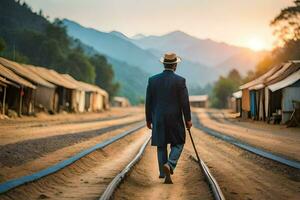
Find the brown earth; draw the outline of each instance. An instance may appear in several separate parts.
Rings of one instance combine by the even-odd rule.
[[[208,199],[213,199],[212,195],[201,170],[197,163],[188,157],[192,154],[191,149],[191,145],[188,140],[187,143],[172,177],[174,184],[163,184],[164,179],[158,179],[158,168],[156,152],[156,148],[149,145],[146,149],[143,157],[123,183],[114,195],[114,199],[132,199],[136,200],[141,199],[153,199],[157,200],[161,199],[184,200],[189,200],[199,199],[203,200]]]
[[[37,127],[17,128],[18,126],[11,128],[7,128],[0,132],[0,145],[3,145],[15,143],[26,140],[31,140],[40,138],[44,138],[53,136],[71,134],[86,131],[90,131],[99,129],[120,124],[127,123],[135,121],[144,119],[144,115],[142,113],[138,113],[132,116],[123,118],[97,122],[97,121],[78,123],[62,124],[49,127]]]
[[[56,173],[34,182],[21,186],[6,193],[0,196],[0,200],[13,199],[23,200],[32,199],[98,199],[99,197],[106,187],[116,174],[120,172],[136,154],[141,146],[149,135],[149,131],[143,129],[135,133],[122,139],[103,149],[98,150],[79,160],[66,168]]]
[[[221,111],[216,110],[194,109],[194,113],[200,118],[202,124],[207,127],[229,136],[231,136],[254,146],[261,148],[279,155],[282,155],[292,159],[300,161],[300,128],[287,128],[283,126],[268,125],[260,123],[259,127],[254,125],[255,124],[245,126],[245,123],[243,126],[238,123],[231,123],[219,115],[222,115]],[[208,112],[212,112],[209,115]],[[213,114],[213,117],[209,116]]]
[[[295,200],[299,198],[300,194],[300,171],[283,166],[268,160],[247,152],[214,137],[208,135],[198,129],[192,129],[195,142],[197,146],[200,156],[206,163],[219,184],[224,194],[226,199],[234,200],[247,199],[261,199],[259,200],[268,199],[277,200],[288,199]]]

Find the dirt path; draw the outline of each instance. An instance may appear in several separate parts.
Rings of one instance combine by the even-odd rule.
[[[284,199],[295,200],[300,196],[300,172],[278,164],[271,161],[249,153],[231,145],[206,134],[199,130],[194,128],[193,133],[201,158],[206,162],[219,184],[226,198],[231,200],[250,199],[265,199],[280,200]]]
[[[21,200],[36,199],[82,199],[98,199],[101,194],[112,179],[135,155],[150,133],[144,129],[124,138],[117,142],[101,150],[96,151],[74,163],[70,166],[52,175],[50,175],[40,180],[20,187],[8,192],[4,195],[0,195],[0,200],[15,199]]]
[[[143,157],[130,174],[125,181],[116,192],[113,199],[131,199],[135,200],[144,199],[153,199],[157,200],[161,199],[184,200],[192,199],[191,200],[199,199],[203,200],[208,199],[213,199],[213,197],[201,171],[198,165],[188,157],[191,153],[189,149],[190,144],[188,142],[183,152],[177,167],[172,177],[174,184],[171,185],[163,184],[163,179],[158,179],[158,167],[155,147],[148,146]]]
[[[94,122],[88,122],[69,124],[63,124],[50,127],[36,127],[24,128],[20,129],[14,128],[8,129],[3,132],[0,132],[0,145],[5,145],[20,142],[26,140],[31,140],[44,138],[56,136],[61,135],[72,134],[80,132],[97,130],[100,129],[112,126],[128,123],[144,119],[144,114],[138,113],[132,116],[120,119],[115,119],[106,121]]]
[[[218,121],[210,118],[206,110],[202,109],[194,109],[194,111],[201,121],[202,124],[207,127],[222,133],[233,137],[250,144],[257,147],[267,150],[279,155],[283,155],[290,158],[290,159],[294,159],[300,161],[300,136],[299,132],[287,130],[287,128],[281,129],[275,126],[270,130],[264,129],[266,130],[250,128],[240,126],[230,123],[222,123],[221,119]]]

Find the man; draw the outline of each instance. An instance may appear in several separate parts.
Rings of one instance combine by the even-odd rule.
[[[186,86],[185,79],[174,73],[176,71],[177,65],[181,60],[175,53],[166,53],[161,61],[164,65],[165,70],[161,73],[149,78],[148,82],[146,98],[146,117],[147,127],[152,130],[152,140],[151,142],[152,146],[157,146],[157,153],[160,173],[159,178],[165,178],[165,184],[172,184],[171,174],[173,173],[183,149],[185,141],[185,131],[184,122],[185,120],[186,127],[189,130],[192,126],[190,108],[188,96],[188,92]],[[171,144],[171,150],[169,156],[167,150],[167,145]],[[183,115],[185,117],[183,122]]]

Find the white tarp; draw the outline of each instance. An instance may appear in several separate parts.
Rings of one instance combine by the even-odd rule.
[[[298,70],[298,71],[294,73],[286,78],[278,82],[268,86],[269,89],[273,92],[288,86],[291,85],[296,82],[300,79],[300,70]]]
[[[198,102],[207,101],[208,99],[208,95],[196,95],[192,96],[189,96],[189,101],[192,102]]]
[[[243,97],[242,96],[242,91],[240,91],[242,90],[238,91],[232,94],[233,97],[238,99],[239,98]]]

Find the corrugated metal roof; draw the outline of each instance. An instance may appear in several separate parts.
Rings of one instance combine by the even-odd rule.
[[[272,68],[271,69],[261,76],[241,86],[238,88],[242,90],[243,89],[249,88],[256,85],[263,83],[266,78],[272,75],[277,71],[283,67],[283,65],[278,65]]]
[[[189,96],[189,101],[192,102],[207,101],[208,99],[208,95],[192,95],[194,96]]]
[[[37,74],[43,78],[44,79],[53,84],[70,89],[76,89],[77,87],[76,85],[72,83],[60,74],[53,70],[44,68],[43,67],[29,66],[29,69],[33,72]]]
[[[300,70],[298,70],[298,71],[294,73],[282,80],[278,82],[268,86],[269,89],[273,92],[286,87],[291,85],[296,82],[300,79]]]
[[[11,81],[15,82],[23,86],[28,87],[33,89],[37,89],[35,88],[37,87],[28,81],[20,77],[10,70],[2,65],[1,63],[0,65],[0,75],[10,80]]]
[[[242,91],[240,91],[242,90],[238,91],[232,94],[233,97],[236,98],[241,98],[242,96]]]
[[[284,79],[300,69],[300,62],[294,61],[289,61],[289,65],[290,64],[284,71],[281,72],[283,73],[277,73],[276,71],[276,76],[273,76],[273,78],[267,79],[266,83],[264,84],[269,85],[270,85],[280,81]]]
[[[31,82],[35,83],[36,84],[51,88],[52,88],[56,87],[52,84],[43,79],[37,75],[33,73],[24,66],[16,62],[8,60],[4,58],[0,57],[0,63],[4,66],[12,71],[18,75],[25,78]]]

